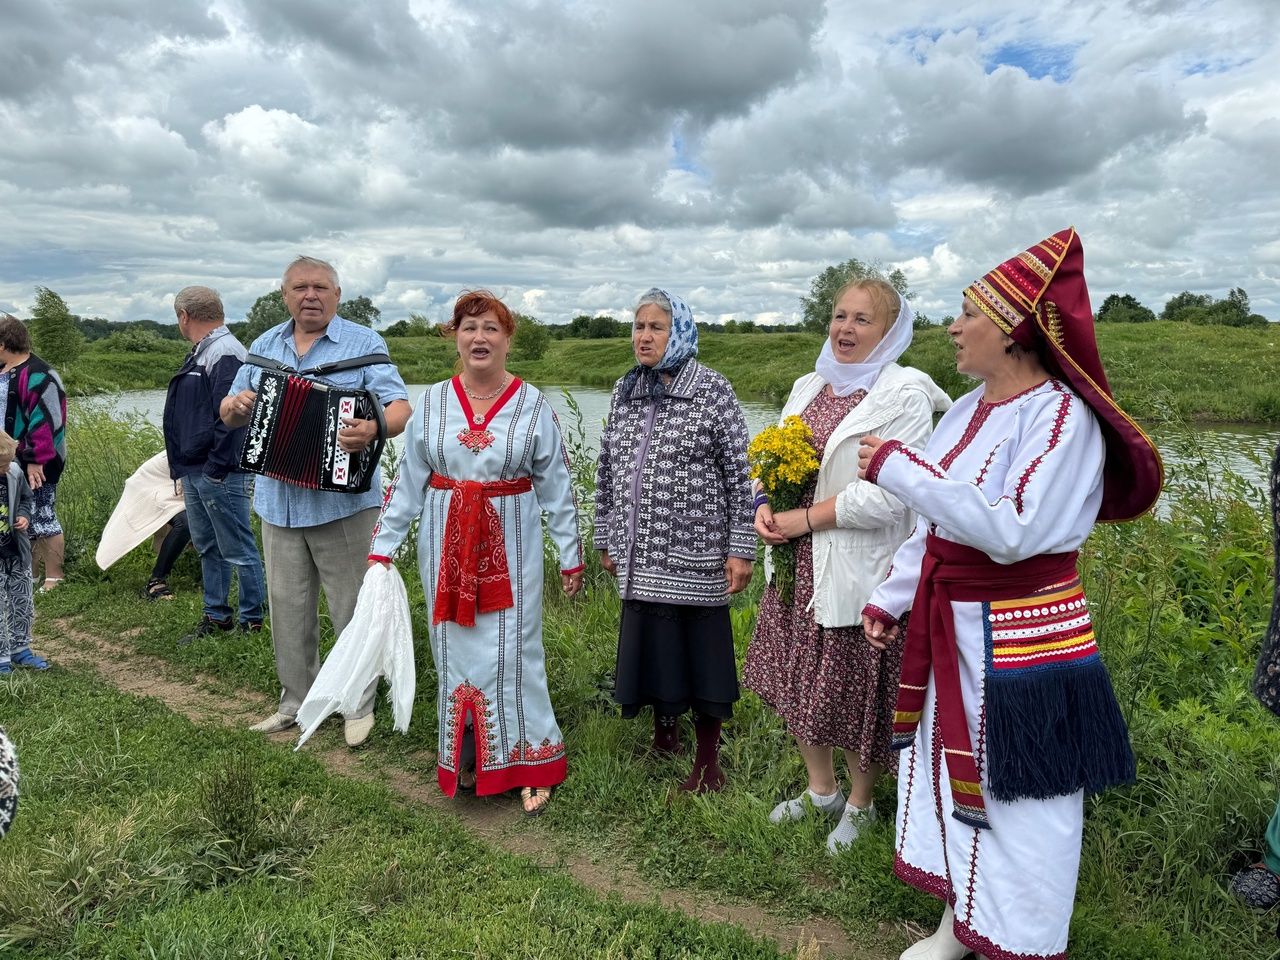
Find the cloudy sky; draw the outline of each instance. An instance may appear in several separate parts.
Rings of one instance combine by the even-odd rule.
[[[793,320],[814,273],[852,256],[904,269],[926,314],[954,313],[964,284],[1044,235],[1073,223],[1082,235],[1095,308],[1109,292],[1129,292],[1156,309],[1183,288],[1220,296],[1242,285],[1259,313],[1280,320],[1280,11],[1277,0],[1113,0],[1041,5],[1012,0],[505,0],[0,0],[0,309],[26,314],[38,284],[61,292],[74,312],[117,320],[172,319],[172,293],[190,282],[218,287],[234,319],[277,283],[283,264],[302,251],[335,261],[345,296],[370,295],[389,322],[417,310],[439,319],[462,288],[486,286],[547,322],[566,322],[576,313],[623,312],[651,284],[682,292],[701,319]]]

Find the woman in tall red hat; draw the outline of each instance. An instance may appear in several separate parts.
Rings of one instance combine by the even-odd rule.
[[[891,572],[864,609],[864,631],[873,645],[901,642],[897,621],[911,609],[894,728],[894,745],[900,753],[895,874],[948,904],[937,932],[902,953],[903,960],[958,960],[973,951],[993,960],[1065,957],[1080,856],[1084,795],[1134,779],[1134,761],[1125,724],[1097,647],[1076,565],[1077,551],[1096,523],[1133,519],[1153,507],[1162,485],[1162,464],[1153,443],[1114,401],[1098,354],[1078,235],[1067,228],[1006,262],[966,288],[962,313],[949,329],[960,371],[983,382],[943,416],[924,451],[868,437],[860,452],[860,475],[895,495],[921,516],[915,533],[896,554]]]

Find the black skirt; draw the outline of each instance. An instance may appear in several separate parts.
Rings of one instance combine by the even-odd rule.
[[[634,717],[643,706],[653,706],[658,714],[676,716],[690,709],[705,715],[727,719],[732,716],[732,705],[739,697],[729,605],[701,606],[625,600],[622,606],[614,696],[626,718]]]

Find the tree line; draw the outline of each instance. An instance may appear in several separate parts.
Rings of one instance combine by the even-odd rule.
[[[36,353],[54,365],[75,361],[86,343],[103,341],[104,349],[135,353],[168,349],[164,342],[182,340],[176,324],[149,320],[114,322],[98,316],[83,317],[72,313],[60,294],[40,285],[28,324]],[[1236,286],[1223,298],[1185,290],[1168,299],[1159,315],[1128,293],[1107,296],[1094,316],[1098,323],[1144,323],[1158,320],[1239,327],[1266,326],[1268,319],[1252,311],[1246,290]],[[809,293],[801,297],[802,321],[794,324],[757,324],[753,321],[732,319],[722,323],[698,321],[699,330],[710,333],[758,333],[825,332],[829,323],[835,294],[848,281],[871,277],[884,279],[910,302],[915,296],[901,270],[884,271],[879,263],[851,259],[826,268],[811,280]],[[621,338],[630,336],[630,322],[604,314],[575,316],[568,324],[545,324],[526,314],[516,313],[517,331],[513,346],[517,359],[539,359],[552,340]],[[290,319],[280,289],[258,297],[242,322],[228,322],[228,327],[247,345],[272,326]],[[382,314],[367,295],[341,301],[336,313],[351,321],[374,328]],[[422,314],[411,313],[409,319],[390,324],[382,333],[388,337],[438,336],[441,329]],[[917,313],[916,327],[933,326],[934,320]],[[954,318],[945,315],[938,322],[947,326]]]

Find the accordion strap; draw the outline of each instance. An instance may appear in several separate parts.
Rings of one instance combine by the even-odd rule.
[[[300,370],[282,362],[259,354],[249,353],[244,362],[267,369],[285,373],[309,376],[324,376],[330,374],[377,364],[392,363],[391,358],[385,353],[372,353],[319,365],[305,370]]]

